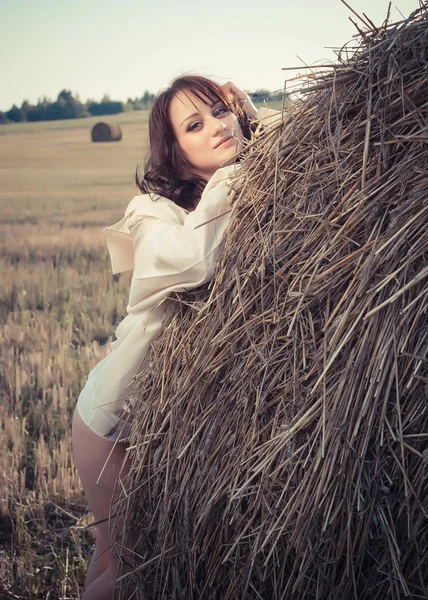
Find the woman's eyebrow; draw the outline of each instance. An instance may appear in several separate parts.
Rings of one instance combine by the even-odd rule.
[[[180,126],[182,126],[185,121],[200,114],[199,112],[194,112],[196,113],[193,113],[184,119]],[[213,108],[217,103],[222,102],[220,99],[215,101],[211,104],[209,104],[210,108]]]

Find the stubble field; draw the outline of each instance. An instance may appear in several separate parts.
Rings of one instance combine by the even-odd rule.
[[[120,143],[92,144],[89,132],[95,119],[4,126],[0,128],[0,409],[0,598],[31,598],[62,599],[79,597],[94,538],[92,530],[84,528],[91,520],[72,460],[71,441],[71,419],[76,400],[89,372],[106,353],[116,326],[125,313],[129,282],[127,273],[114,282],[102,228],[120,219],[126,205],[137,192],[134,181],[135,165],[143,163],[147,141],[147,111],[121,114],[107,120],[120,122],[124,138]]]

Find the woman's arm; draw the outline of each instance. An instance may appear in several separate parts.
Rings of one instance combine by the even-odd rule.
[[[236,164],[218,170],[206,187],[197,208],[186,216],[183,223],[179,221],[169,202],[164,203],[161,211],[157,213],[156,203],[147,198],[129,214],[126,224],[132,237],[134,253],[134,267],[128,307],[128,312],[143,310],[160,302],[169,292],[195,288],[207,282],[212,278],[222,242],[230,221],[231,206],[228,199],[230,178],[237,168]]]

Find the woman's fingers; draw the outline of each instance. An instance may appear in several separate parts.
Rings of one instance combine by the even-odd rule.
[[[247,110],[247,111],[251,116],[255,117],[257,113],[257,110],[251,100],[247,93],[246,93],[239,88],[232,82],[228,81],[222,86],[226,91],[235,96],[238,100],[240,105]]]
[[[223,89],[224,88],[228,91],[239,97],[243,98],[246,94],[241,90],[234,84],[229,81],[222,85]]]

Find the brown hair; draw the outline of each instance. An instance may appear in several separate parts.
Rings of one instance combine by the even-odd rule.
[[[237,116],[244,138],[248,140],[251,138],[252,125],[249,115],[236,97],[231,95],[216,82],[202,76],[189,75],[180,77],[174,80],[169,88],[158,94],[152,107],[149,119],[149,133],[150,155],[144,166],[144,174],[140,181],[138,167],[135,176],[136,185],[142,193],[156,194],[167,198],[187,210],[191,210],[196,207],[207,181],[191,172],[192,166],[185,157],[176,139],[169,116],[169,104],[178,91],[191,91],[200,101],[206,101],[207,97],[212,101],[220,100]]]

